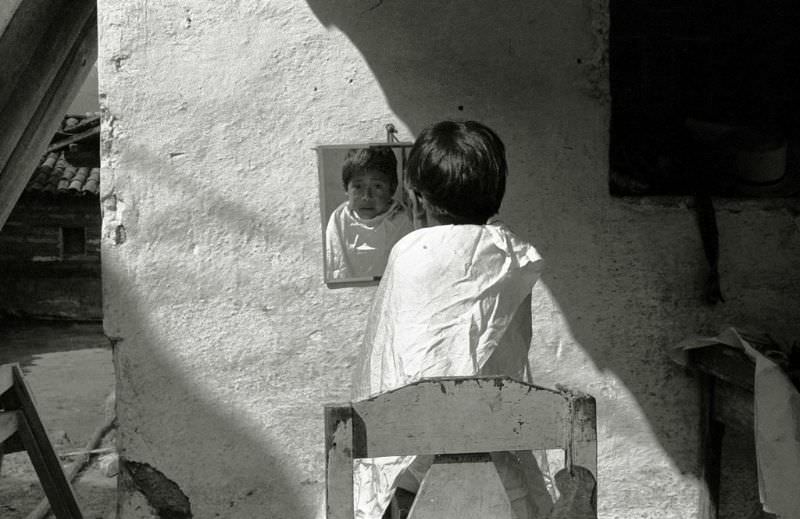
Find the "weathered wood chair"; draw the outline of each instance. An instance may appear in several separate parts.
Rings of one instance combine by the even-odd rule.
[[[352,519],[354,515],[353,490],[353,459],[422,454],[436,455],[435,461],[422,483],[409,516],[415,518],[512,518],[509,499],[488,454],[492,452],[555,449],[565,450],[565,474],[556,476],[557,485],[565,499],[574,499],[576,485],[583,503],[556,503],[550,518],[579,519],[596,517],[596,470],[597,462],[595,401],[591,396],[542,388],[504,377],[455,377],[426,379],[363,401],[325,406],[326,497],[327,519]]]
[[[10,453],[26,450],[43,488],[54,514],[57,519],[83,519],[71,486],[54,451],[40,418],[29,387],[25,381],[20,367],[16,364],[0,365],[0,468],[2,464],[3,453]]]

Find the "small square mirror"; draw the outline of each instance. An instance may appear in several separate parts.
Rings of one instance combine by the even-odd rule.
[[[382,143],[320,145],[316,147],[320,190],[320,204],[324,259],[324,282],[331,288],[375,285],[381,280],[392,245],[413,229],[409,210],[403,194],[403,174],[410,143]]]

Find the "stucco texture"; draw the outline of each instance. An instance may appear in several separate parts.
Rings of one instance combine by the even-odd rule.
[[[104,109],[103,182],[103,274],[106,333],[114,337],[121,456],[172,481],[188,500],[193,517],[314,517],[323,494],[322,403],[344,401],[373,288],[328,289],[324,286],[315,145],[384,139],[384,123],[396,125],[407,141],[426,125],[445,118],[478,119],[495,128],[506,143],[510,162],[509,188],[500,215],[546,258],[546,274],[534,292],[532,362],[538,384],[562,384],[591,393],[598,399],[600,517],[680,519],[698,516],[697,393],[692,378],[671,364],[662,350],[689,334],[715,332],[726,323],[761,326],[779,334],[797,334],[800,237],[791,212],[780,204],[730,203],[719,211],[723,305],[703,306],[704,257],[693,211],[683,202],[623,201],[609,197],[607,160],[609,109],[605,47],[607,5],[599,0],[470,2],[284,0],[279,2],[100,0],[100,93]],[[122,518],[157,515],[159,505],[129,478],[121,493]]]

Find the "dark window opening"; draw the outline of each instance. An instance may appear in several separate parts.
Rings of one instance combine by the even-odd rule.
[[[61,227],[61,249],[62,257],[86,254],[86,243],[85,228],[81,227]]]
[[[678,195],[702,193],[725,196],[790,196],[800,193],[800,8],[797,0],[675,0],[671,1],[611,0],[610,77],[612,100],[610,158],[610,188],[612,195]]]

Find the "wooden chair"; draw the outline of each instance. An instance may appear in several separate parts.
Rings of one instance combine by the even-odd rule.
[[[0,468],[2,464],[3,453],[10,453],[26,450],[43,488],[56,519],[83,519],[71,486],[54,451],[38,413],[30,389],[25,381],[20,366],[16,364],[0,365]]]
[[[458,519],[511,517],[509,500],[487,455],[492,452],[555,449],[565,450],[565,482],[578,473],[584,482],[590,480],[589,495],[580,506],[584,512],[570,512],[571,503],[557,503],[550,517],[575,519],[596,516],[596,478],[597,462],[595,401],[591,396],[542,388],[504,377],[450,377],[426,379],[369,399],[342,405],[325,405],[326,497],[327,519],[352,519],[354,515],[353,492],[353,459],[421,454],[438,455],[423,481],[409,517],[416,518]],[[476,478],[482,495],[468,494],[455,499],[452,493],[463,487],[455,477]],[[563,496],[575,489],[563,488],[556,475],[558,487]],[[439,483],[428,483],[435,472]],[[502,494],[499,502],[494,494]]]

